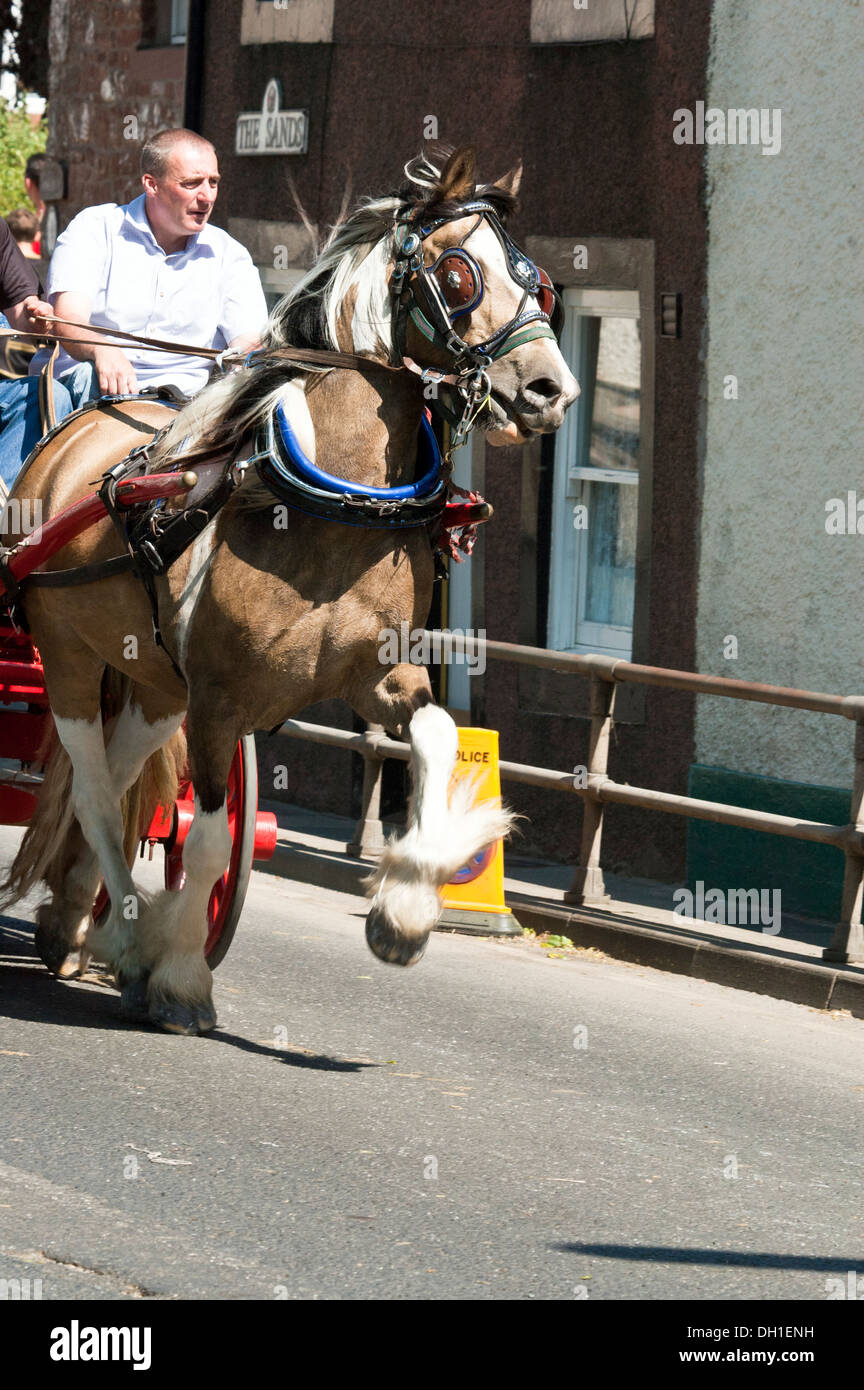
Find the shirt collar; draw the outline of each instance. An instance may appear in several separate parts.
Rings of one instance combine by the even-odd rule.
[[[156,239],[146,213],[146,195],[142,194],[123,207],[126,222],[147,242],[162,255],[167,255]],[[209,224],[205,224],[201,232],[194,233],[189,235],[184,249],[170,254],[175,255],[186,255],[196,247],[203,233]]]

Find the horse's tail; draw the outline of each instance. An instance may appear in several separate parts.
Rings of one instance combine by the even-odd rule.
[[[34,815],[28,825],[17,854],[0,885],[0,908],[17,901],[43,881],[54,892],[60,891],[65,876],[80,848],[80,832],[72,806],[73,763],[53,729],[50,740],[41,754],[46,766],[44,779],[39,789]],[[124,850],[131,863],[139,840],[159,805],[173,806],[186,760],[185,732],[181,729],[166,744],[147,759],[138,777],[123,797],[121,804],[124,826]],[[102,704],[106,741],[110,741],[116,718],[130,697],[131,681],[109,668],[103,683]]]
[[[37,796],[36,807],[15,857],[0,886],[0,908],[4,908],[23,897],[43,880],[52,885],[62,878],[66,863],[66,851],[75,823],[71,799],[72,763],[53,729],[51,737],[40,756],[46,760],[45,775]]]

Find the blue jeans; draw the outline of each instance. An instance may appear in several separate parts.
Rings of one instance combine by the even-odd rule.
[[[56,381],[70,396],[73,409],[78,409],[89,401],[98,398],[101,393],[93,362],[81,362],[64,372]]]
[[[23,463],[43,434],[39,408],[39,381],[37,377],[0,379],[0,478],[7,488],[11,487]],[[57,421],[66,417],[73,409],[71,397],[61,382],[54,381],[54,398]]]

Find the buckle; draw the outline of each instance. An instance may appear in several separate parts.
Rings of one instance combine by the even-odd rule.
[[[155,546],[151,541],[145,539],[139,542],[137,549],[139,554],[146,562],[153,572],[158,574],[164,572],[164,564],[162,558]]]

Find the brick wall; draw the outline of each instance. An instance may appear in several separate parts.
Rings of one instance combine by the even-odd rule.
[[[86,5],[74,0],[53,0],[49,38],[51,65],[48,150],[68,165],[68,197],[60,209],[61,228],[83,207],[106,202],[126,202],[140,191],[138,159],[141,142],[159,129],[183,124],[185,65],[184,45],[139,48],[146,0],[89,0]]]

